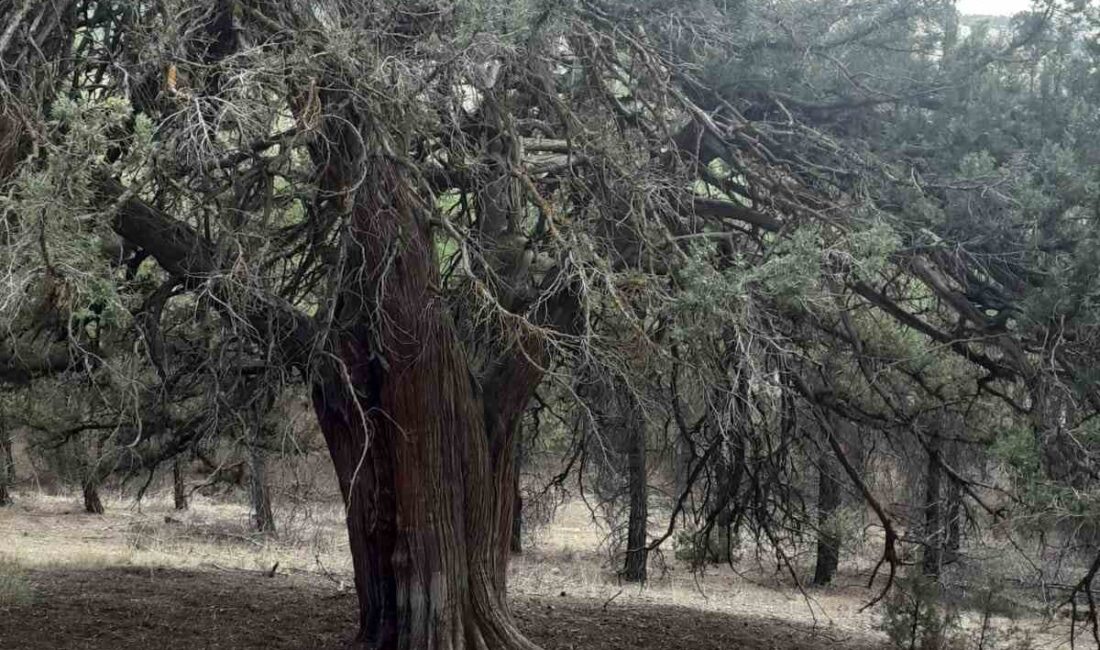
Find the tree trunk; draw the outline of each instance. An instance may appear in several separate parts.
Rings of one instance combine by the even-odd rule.
[[[740,530],[742,519],[743,505],[735,501],[740,495],[745,467],[745,444],[740,432],[731,426],[727,430],[720,433],[722,440],[711,444],[719,444],[723,448],[714,456],[712,473],[716,484],[705,524],[702,530],[702,548],[706,549],[703,561],[715,563],[734,561],[734,553],[740,546]],[[717,543],[711,543],[716,528],[719,533]]]
[[[705,549],[702,561],[711,562],[734,561],[734,551],[740,547],[740,533],[744,504],[739,501],[746,465],[746,441],[749,436],[745,427],[746,417],[742,407],[750,402],[748,375],[742,367],[735,340],[736,334],[729,329],[723,332],[724,354],[721,361],[724,372],[723,380],[711,389],[708,429],[711,433],[711,444],[721,446],[714,458],[709,473],[714,488],[709,490],[706,521],[701,532],[701,548]],[[711,540],[715,527],[724,534],[724,544],[712,544]],[[723,541],[721,533],[717,540]]]
[[[314,389],[314,405],[343,493],[360,610],[359,640],[377,650],[448,649],[535,649],[516,628],[505,600],[505,578],[514,510],[513,441],[518,421],[541,378],[545,350],[521,334],[507,355],[488,367],[480,382],[473,381],[470,365],[440,297],[437,260],[425,217],[417,213],[397,170],[370,168],[351,208],[348,272],[343,279],[330,342],[333,362],[320,370]]]
[[[629,434],[628,446],[629,508],[627,548],[623,577],[627,581],[645,582],[647,575],[647,546],[648,498],[646,432],[644,421],[630,414],[623,414],[625,420],[632,425]]]
[[[266,470],[266,453],[259,440],[261,425],[255,424],[249,443],[249,475],[250,503],[253,528],[260,533],[276,534],[276,527],[271,502]]]
[[[86,512],[93,514],[103,514],[105,510],[98,492],[98,485],[94,478],[84,482],[83,491],[84,508]]]
[[[815,571],[813,581],[814,585],[823,586],[832,582],[838,566],[840,546],[840,538],[835,526],[834,516],[841,501],[841,485],[833,465],[823,458],[819,467],[818,499],[817,504],[817,543]]]
[[[82,488],[85,511],[92,514],[103,514],[105,510],[98,492],[99,485],[102,479],[101,474],[100,443],[99,439],[93,439],[90,450],[86,448],[86,458]]]
[[[188,509],[188,505],[187,495],[185,490],[184,471],[183,464],[178,454],[173,460],[173,488],[174,506],[175,510],[184,510]]]
[[[518,435],[514,444],[516,457],[513,473],[513,507],[510,549],[513,554],[522,554],[523,548],[522,541],[523,519],[523,503],[520,482],[520,469],[522,465],[521,442]]]
[[[11,487],[15,482],[15,469],[11,436],[6,427],[5,423],[0,418],[0,507],[12,504]]]
[[[939,447],[939,438],[930,438],[928,446],[928,457],[926,475],[924,505],[925,516],[924,531],[925,543],[922,566],[924,575],[934,578],[938,578],[942,562],[943,536],[943,525],[941,511],[941,485],[942,469],[938,461]]]
[[[624,474],[627,494],[627,535],[623,568],[619,576],[628,581],[644,582],[646,578],[647,552],[648,489],[646,448],[647,440],[645,419],[642,415],[638,397],[633,388],[617,377],[612,378],[595,376],[582,381],[577,393],[585,399],[594,417],[597,436],[602,436],[606,443],[614,448],[617,456],[616,471],[605,473],[604,478],[607,485],[596,484],[592,487],[605,498],[618,500],[622,492]]]

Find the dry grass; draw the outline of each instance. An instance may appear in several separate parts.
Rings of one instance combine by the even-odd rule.
[[[33,602],[34,593],[25,568],[13,559],[0,555],[0,608],[10,606],[25,605]]]
[[[104,499],[107,515],[101,516],[85,514],[75,497],[20,494],[14,507],[0,510],[0,545],[9,561],[25,568],[98,568],[112,566],[138,566],[168,568],[270,569],[276,562],[285,571],[326,571],[343,574],[351,571],[340,505],[315,504],[308,520],[285,521],[279,536],[272,539],[249,531],[247,507],[231,501],[216,501],[196,495],[188,511],[174,511],[169,497],[145,498],[140,505],[110,497]]]
[[[154,496],[137,505],[107,495],[105,516],[84,514],[76,497],[22,493],[12,508],[0,509],[0,605],[25,604],[34,598],[34,586],[26,574],[45,571],[104,570],[132,567],[164,570],[239,572],[262,575],[278,563],[278,573],[320,581],[338,592],[350,592],[351,574],[341,506],[325,500],[281,512],[277,539],[250,532],[247,508],[241,503],[195,496],[189,511],[175,512],[168,497]],[[839,576],[838,586],[801,592],[788,578],[761,567],[715,567],[700,576],[672,558],[671,548],[651,564],[652,580],[644,587],[619,583],[602,547],[608,533],[579,501],[560,506],[553,521],[528,538],[528,550],[510,566],[510,593],[522,609],[544,615],[541,603],[557,603],[559,607],[590,607],[601,612],[678,611],[756,621],[764,629],[800,629],[824,639],[858,639],[844,647],[886,647],[885,636],[876,630],[877,612],[858,611],[874,593],[866,588],[863,570]],[[841,647],[835,643],[822,641],[820,647]]]
[[[617,605],[640,604],[673,606],[777,620],[885,639],[875,628],[878,616],[872,612],[858,612],[860,608],[873,594],[865,588],[865,580],[855,587],[856,579],[840,580],[841,586],[804,592],[754,568],[736,574],[729,566],[711,567],[702,576],[670,557],[672,549],[651,563],[651,577],[645,586],[623,583],[606,566],[607,556],[599,550],[608,533],[582,503],[574,501],[560,507],[553,522],[538,534],[536,546],[511,562],[509,588],[513,594],[548,597],[565,593],[571,596],[607,601]]]

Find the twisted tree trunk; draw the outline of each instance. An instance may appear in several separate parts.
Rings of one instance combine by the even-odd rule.
[[[505,574],[509,553],[514,500],[513,438],[518,421],[541,377],[542,348],[525,339],[516,342],[511,353],[491,366],[480,383],[474,382],[469,363],[439,294],[439,276],[432,238],[395,170],[385,167],[369,171],[368,189],[357,192],[351,211],[351,258],[336,308],[331,352],[334,359],[314,385],[314,406],[335,467],[344,499],[360,609],[360,640],[379,650],[454,648],[536,648],[516,628],[505,600]]]

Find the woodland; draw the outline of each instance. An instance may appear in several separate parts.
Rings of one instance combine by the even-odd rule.
[[[884,633],[901,649],[1015,648],[984,633],[969,646],[951,634],[956,619],[976,602],[1027,603],[1057,625],[1067,648],[1100,646],[1100,212],[1100,4],[1083,0],[1039,0],[1015,16],[966,16],[949,0],[0,0],[0,505],[18,508],[32,464],[75,489],[87,513],[103,513],[105,485],[137,501],[164,485],[182,512],[197,489],[240,488],[258,535],[280,534],[269,490],[283,475],[271,467],[321,452],[338,488],[358,612],[347,639],[376,650],[537,650],[508,603],[508,564],[557,503],[580,498],[607,528],[606,567],[622,585],[645,585],[670,560],[700,571],[753,559],[809,595],[835,581],[859,547],[867,560],[862,607],[882,613]]]

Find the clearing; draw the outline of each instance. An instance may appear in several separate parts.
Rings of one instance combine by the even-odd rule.
[[[85,515],[75,497],[54,497],[21,493],[15,506],[0,510],[0,648],[14,649],[243,648],[345,648],[354,629],[356,606],[339,508],[319,505],[284,513],[279,539],[267,539],[248,533],[246,507],[196,496],[189,512],[174,512],[168,500],[148,499],[139,506],[108,499],[106,516]],[[512,562],[509,592],[522,629],[547,650],[596,650],[601,648],[774,650],[824,648],[870,650],[890,647],[884,635],[875,629],[877,614],[858,611],[871,595],[861,575],[841,574],[838,586],[801,593],[797,588],[720,568],[700,576],[656,557],[652,567],[653,578],[645,588],[621,584],[602,565],[598,547],[603,534],[582,505],[575,503],[560,508],[553,522],[539,531],[532,548]]]

